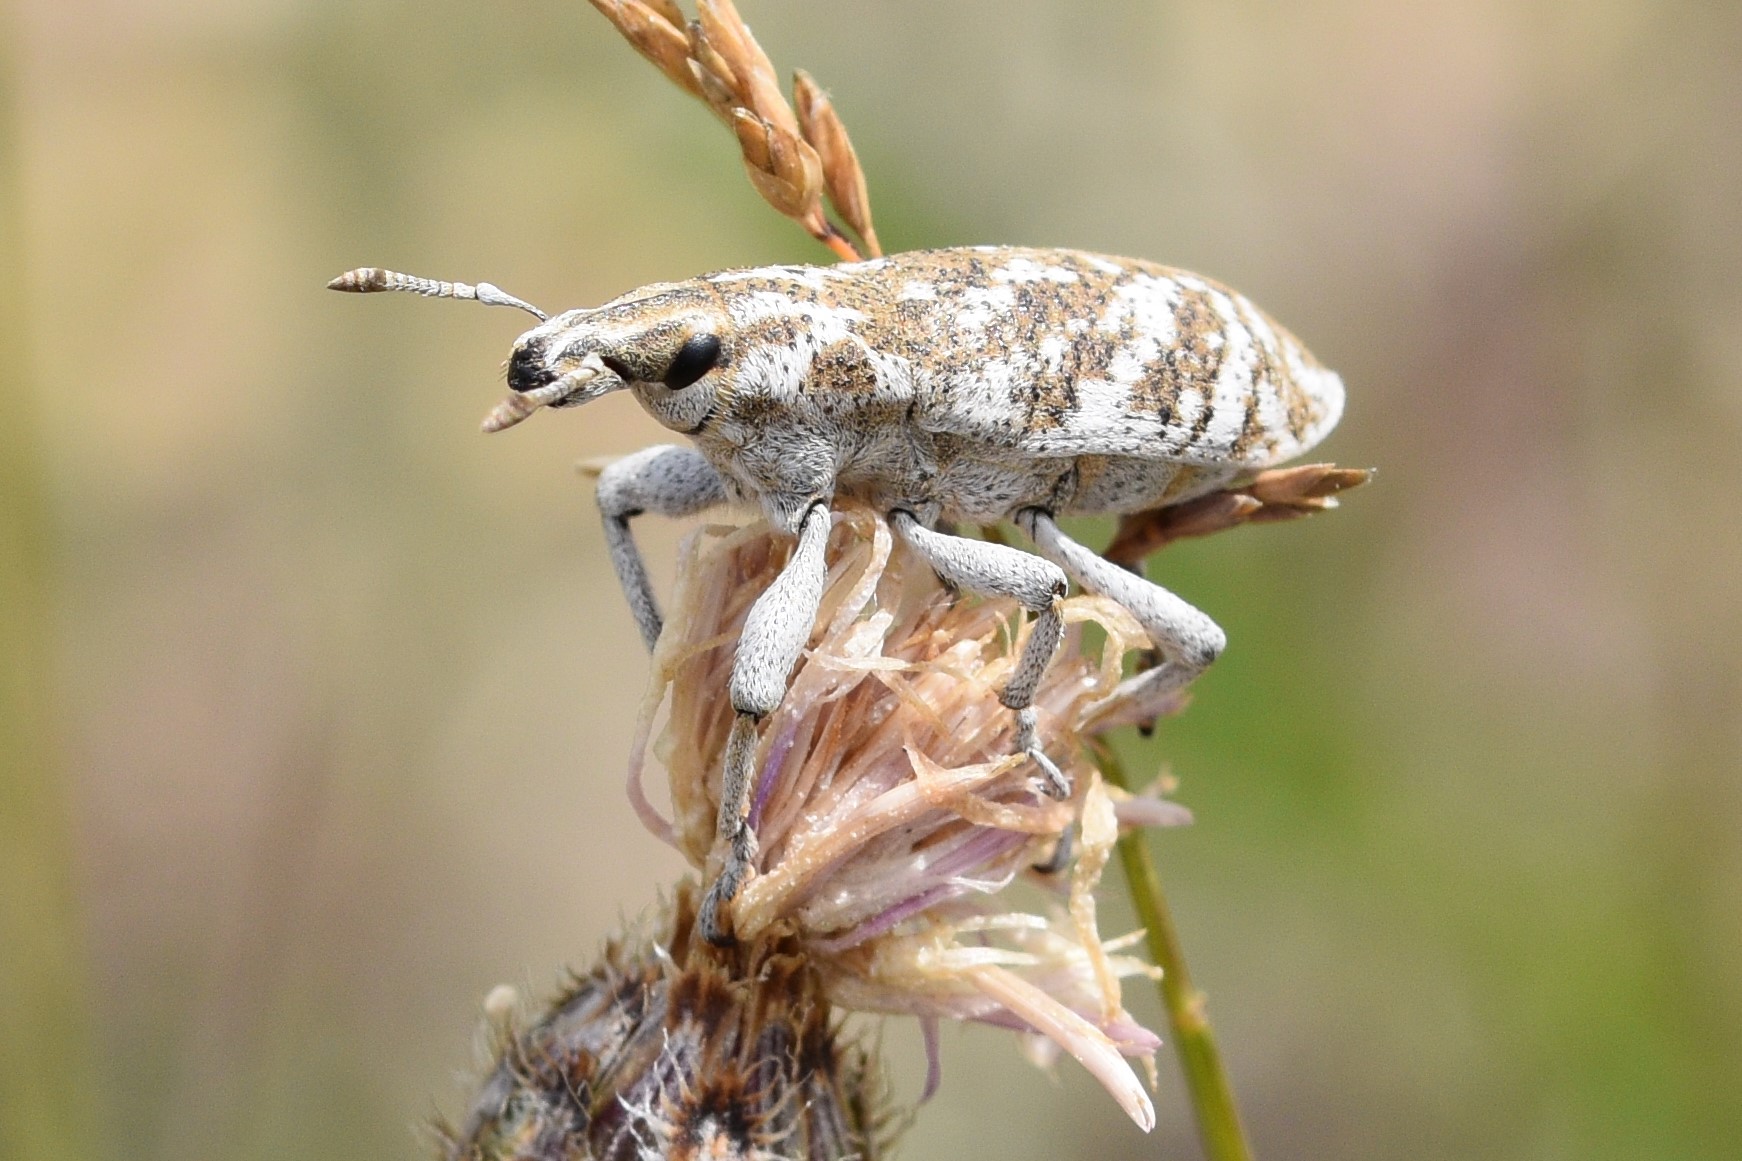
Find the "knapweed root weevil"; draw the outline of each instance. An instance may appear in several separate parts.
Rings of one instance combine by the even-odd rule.
[[[603,305],[550,317],[491,286],[440,283],[368,268],[340,276],[331,286],[350,291],[402,290],[521,307],[542,320],[517,340],[508,364],[509,397],[484,421],[487,432],[510,427],[541,407],[566,408],[627,388],[655,419],[691,442],[653,447],[615,462],[599,476],[597,494],[613,563],[646,643],[657,641],[662,619],[628,521],[646,511],[679,518],[731,500],[751,503],[796,544],[783,573],[755,603],[742,631],[729,690],[736,717],[726,755],[718,836],[725,866],[703,904],[702,927],[710,940],[730,940],[727,906],[756,860],[757,840],[746,819],[758,722],[779,704],[820,602],[832,502],[847,498],[874,506],[946,582],[960,590],[1015,599],[1037,619],[1000,701],[1016,714],[1016,748],[1033,760],[1043,791],[1062,798],[1071,788],[1035,740],[1033,692],[1064,631],[1059,610],[1068,579],[1129,609],[1151,637],[1162,663],[1125,681],[1113,696],[1141,711],[1160,707],[1218,656],[1226,640],[1214,621],[1170,592],[1078,544],[1059,529],[1055,516],[1096,513],[1127,514],[1184,503],[1309,450],[1337,424],[1345,397],[1340,379],[1243,296],[1199,276],[1135,260],[1061,250],[979,247],[915,252],[827,267],[783,266],[736,270],[641,288]],[[950,526],[1014,521],[1040,553],[955,535]]]

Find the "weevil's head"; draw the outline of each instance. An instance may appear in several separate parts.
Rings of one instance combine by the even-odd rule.
[[[677,431],[695,431],[713,409],[719,382],[716,372],[731,362],[731,322],[716,293],[704,284],[689,282],[648,286],[597,308],[570,311],[542,323],[518,338],[508,362],[507,380],[511,395],[484,420],[485,431],[496,431],[520,422],[540,407],[572,407],[628,387],[656,419]]]

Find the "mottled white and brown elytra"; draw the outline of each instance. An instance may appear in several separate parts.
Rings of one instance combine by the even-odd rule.
[[[846,498],[876,507],[945,580],[962,590],[1013,597],[1038,618],[1001,700],[1017,714],[1016,749],[1033,757],[1044,791],[1064,797],[1071,787],[1034,741],[1033,689],[1063,633],[1057,607],[1068,578],[1127,607],[1146,628],[1164,662],[1128,680],[1114,696],[1140,710],[1160,706],[1220,654],[1225,637],[1208,617],[1164,589],[1099,557],[1058,530],[1055,515],[1138,512],[1187,502],[1309,450],[1339,421],[1344,387],[1297,339],[1241,295],[1200,276],[1142,261],[1052,249],[977,247],[907,253],[828,267],[780,266],[730,271],[641,288],[603,305],[546,318],[516,342],[508,367],[510,397],[485,420],[486,431],[512,426],[542,406],[570,408],[622,388],[691,446],[658,446],[616,462],[601,474],[597,493],[615,566],[647,644],[658,640],[661,615],[627,522],[645,511],[680,517],[732,499],[757,505],[774,527],[797,540],[789,565],[752,611],[741,638],[730,692],[738,717],[723,779],[718,878],[703,907],[702,928],[712,940],[730,938],[726,906],[756,861],[756,839],[746,815],[759,720],[778,705],[820,600],[831,505]],[[397,290],[535,309],[487,284],[471,287],[363,269],[334,280],[337,290]],[[1011,519],[1033,539],[1041,556],[940,531],[953,523],[990,524]]]
[[[626,386],[660,423],[692,439],[734,494],[759,503],[778,526],[796,533],[796,521],[811,505],[843,496],[936,519],[992,524],[1029,505],[1057,512],[1130,512],[1200,494],[1242,473],[1290,459],[1319,441],[1341,414],[1343,387],[1293,337],[1242,296],[1203,278],[1143,262],[1062,251],[986,247],[910,253],[833,267],[760,267],[643,288],[597,308],[566,312],[522,336],[510,360],[509,385],[522,395],[578,375],[552,406],[568,406]],[[587,373],[596,356],[609,374]]]

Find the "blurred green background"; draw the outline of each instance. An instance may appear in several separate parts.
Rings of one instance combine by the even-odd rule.
[[[432,1108],[461,1109],[484,992],[502,980],[543,991],[676,874],[677,862],[634,823],[619,788],[645,665],[572,462],[663,438],[626,395],[481,439],[518,317],[469,305],[329,295],[324,280],[362,263],[499,284],[554,311],[713,268],[827,256],[755,199],[720,126],[642,63],[582,0],[16,0],[0,10],[0,246],[0,675],[6,680],[0,780],[0,1155],[59,1161],[425,1156],[414,1128]],[[868,168],[880,232],[892,249],[984,242],[1072,245],[1195,267],[1248,291],[1346,376],[1351,404],[1325,455],[1382,473],[1334,516],[1176,548],[1153,571],[1223,623],[1233,644],[1186,716],[1127,752],[1139,770],[1170,763],[1199,824],[1158,840],[1163,871],[1262,1158],[1733,1158],[1742,1155],[1742,154],[1742,7],[1710,3],[1100,3],[742,0],[778,67],[805,66],[832,90]],[[1196,1157],[1173,1061],[1164,1056],[1158,1133],[1143,1139],[1069,1062],[1049,1081],[1000,1032],[946,1032],[944,1090],[916,1119],[905,1157]],[[911,1027],[886,1030],[897,1097],[912,1101],[924,1066]],[[668,572],[679,530],[649,522],[650,551]]]

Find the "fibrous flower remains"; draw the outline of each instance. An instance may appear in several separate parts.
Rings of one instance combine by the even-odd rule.
[[[1099,935],[1093,893],[1121,825],[1184,822],[1184,810],[1153,798],[1133,798],[1105,784],[1082,755],[1081,742],[1120,720],[1112,694],[1127,654],[1150,644],[1129,614],[1109,600],[1083,595],[1066,601],[1067,645],[1039,688],[1036,705],[1047,748],[1068,761],[1075,790],[1067,801],[1046,797],[1011,748],[1012,718],[996,696],[1021,652],[1015,602],[958,600],[869,510],[848,508],[836,519],[821,615],[783,703],[763,725],[750,810],[761,843],[758,865],[734,902],[735,937],[742,943],[791,938],[812,958],[831,1002],[859,1010],[981,1021],[1030,1034],[1080,1060],[1146,1129],[1154,1112],[1125,1057],[1148,1059],[1159,1042],[1123,1010],[1119,978],[1154,971]],[[734,719],[723,696],[742,619],[786,555],[784,542],[759,523],[745,528],[704,527],[687,544],[672,614],[654,657],[655,677],[643,713],[629,791],[643,820],[706,876],[713,876],[722,757]],[[666,770],[672,813],[668,820],[648,801],[641,783],[649,755]],[[1038,907],[1022,910],[1003,889],[1022,877],[1036,884]]]

